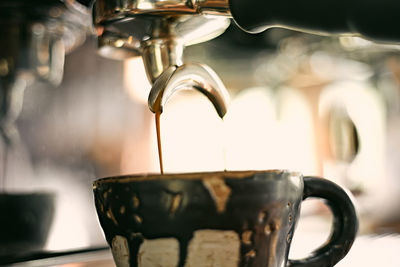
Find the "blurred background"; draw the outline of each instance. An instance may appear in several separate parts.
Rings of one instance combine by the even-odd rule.
[[[184,62],[200,62],[211,66],[220,76],[231,95],[230,107],[223,121],[219,118],[212,105],[202,94],[190,91],[177,94],[169,101],[161,118],[161,132],[165,172],[263,169],[287,169],[330,179],[353,193],[360,218],[360,236],[393,235],[400,230],[400,46],[376,44],[357,37],[323,37],[279,29],[273,29],[261,34],[249,36],[232,24],[224,34],[212,41],[186,48],[184,55]],[[0,189],[3,193],[26,192],[51,192],[54,196],[54,215],[48,227],[48,235],[40,252],[55,252],[107,247],[96,215],[92,193],[92,182],[97,178],[109,176],[159,172],[154,116],[148,109],[147,98],[150,88],[140,56],[119,62],[98,56],[96,39],[90,35],[81,45],[65,56],[63,79],[53,85],[40,80],[28,83],[20,100],[20,109],[14,123],[18,133],[17,141],[10,147],[4,140],[0,143],[1,183]],[[321,203],[306,201],[299,226],[308,237],[311,231],[329,233],[331,215]],[[301,257],[303,252],[295,237],[293,246]],[[305,249],[305,253],[311,251],[313,244]]]

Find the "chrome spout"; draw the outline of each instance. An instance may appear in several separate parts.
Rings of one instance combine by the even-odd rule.
[[[190,89],[196,90],[202,93],[211,101],[220,117],[223,118],[227,111],[227,107],[229,100],[229,95],[223,83],[214,71],[206,65],[200,64],[186,64],[179,66],[171,66],[162,73],[154,83],[149,95],[148,104],[151,111],[155,113],[162,113],[165,105],[172,95],[178,91]]]

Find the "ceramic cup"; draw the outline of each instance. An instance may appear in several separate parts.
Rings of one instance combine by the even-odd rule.
[[[358,223],[354,207],[348,196],[339,186],[322,178],[304,177],[297,172],[275,171],[247,171],[200,173],[113,177],[100,179],[94,182],[94,196],[99,219],[117,266],[199,267],[210,266],[233,267],[242,266],[257,267],[305,266],[310,267],[333,266],[347,254],[356,236]],[[332,233],[328,241],[307,258],[300,260],[288,260],[289,249],[299,215],[302,200],[310,197],[322,198],[330,208],[334,216]]]
[[[1,212],[0,227],[0,265],[8,263],[15,259],[21,258],[30,254],[40,252],[45,244],[52,224],[55,210],[55,201],[56,197],[54,193],[48,192],[37,192],[33,193],[0,193],[0,208]]]

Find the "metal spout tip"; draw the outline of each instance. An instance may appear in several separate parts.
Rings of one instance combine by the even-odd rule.
[[[164,71],[157,79],[154,83],[149,95],[148,104],[150,110],[155,113],[162,113],[165,105],[169,98],[177,91],[191,89],[196,90],[202,93],[211,101],[220,117],[223,118],[227,111],[227,107],[229,100],[229,95],[227,90],[218,76],[212,69],[205,65],[201,64],[185,64],[181,66],[171,66]]]

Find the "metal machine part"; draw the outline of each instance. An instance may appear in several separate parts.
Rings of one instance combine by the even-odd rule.
[[[97,0],[94,7],[94,19],[99,37],[99,54],[116,59],[123,59],[136,56],[142,56],[148,79],[154,85],[149,98],[149,108],[155,112],[162,112],[162,108],[168,98],[173,92],[183,89],[194,89],[204,93],[213,103],[221,117],[226,113],[226,90],[221,81],[213,71],[202,65],[183,65],[182,59],[184,47],[212,39],[224,32],[230,23],[227,1],[217,0],[192,2],[188,1],[156,1],[148,0],[142,1],[132,0],[123,2],[112,0]]]
[[[112,0],[96,0],[94,8],[94,22],[97,26],[99,41],[100,53],[115,58],[123,58],[142,55],[147,75],[151,83],[155,83],[158,77],[171,66],[180,66],[182,62],[182,56],[183,48],[191,44],[206,41],[219,35],[227,28],[231,17],[244,30],[257,33],[271,27],[280,27],[325,34],[340,34],[347,33],[366,36],[368,38],[379,40],[399,40],[400,36],[396,27],[395,15],[400,10],[400,6],[395,0],[388,0],[383,2],[377,1],[366,4],[359,2],[348,4],[330,0],[322,5],[317,1],[303,1],[285,4],[278,1],[250,0],[193,0],[189,1],[179,0],[128,0],[124,1]],[[394,16],[386,15],[381,12],[386,6]]]
[[[194,0],[190,1],[176,0],[167,1],[157,0],[129,0],[125,1],[111,0],[96,0],[94,8],[94,22],[97,26],[99,38],[99,50],[101,54],[115,58],[121,59],[134,56],[142,56],[145,66],[147,75],[151,83],[155,83],[158,77],[171,66],[179,66],[183,64],[182,55],[184,47],[194,43],[202,42],[213,38],[222,33],[228,27],[231,16],[243,29],[254,32],[259,32],[267,28],[277,26],[321,33],[346,33],[363,34],[372,38],[393,38],[390,25],[386,19],[378,20],[386,27],[376,31],[376,26],[368,27],[368,17],[361,14],[344,4],[337,6],[336,1],[329,1],[329,5],[336,8],[335,17],[330,14],[329,8],[323,8],[316,1],[293,4],[289,4],[297,8],[295,13],[288,11],[286,5],[281,5],[271,1],[252,0],[248,1],[238,0]],[[390,0],[384,3],[372,3],[380,7],[391,4],[396,11],[398,5],[393,6]],[[354,12],[354,17],[348,14]],[[171,75],[178,75],[178,71]]]
[[[397,0],[373,1],[366,2],[359,0],[355,0],[349,3],[332,0],[322,2],[315,0],[302,0],[294,2],[290,1],[284,2],[280,1],[250,0],[172,0],[168,1],[158,0],[128,0],[124,1],[108,0],[97,4],[95,24],[101,23],[105,20],[113,20],[145,14],[167,16],[179,16],[187,14],[206,14],[231,16],[242,29],[252,32],[259,32],[271,27],[280,27],[318,33],[342,34],[347,33],[361,35],[374,40],[387,41],[400,41],[400,35],[397,29],[396,15],[400,10],[400,5]]]
[[[149,81],[153,83],[160,74],[171,65],[182,65],[182,55],[184,47],[212,39],[223,33],[230,23],[229,17],[221,17],[197,15],[148,15],[144,15],[136,15],[136,17],[128,17],[115,21],[114,16],[102,21],[97,24],[97,28],[99,44],[99,52],[101,55],[115,59],[123,59],[142,55]],[[101,3],[101,0],[95,3]]]
[[[3,161],[2,166],[3,170],[0,187],[4,187],[6,177],[7,155],[9,148],[20,140],[15,122],[21,110],[25,88],[35,80],[41,80],[56,85],[60,84],[63,75],[64,61],[65,54],[84,42],[87,33],[91,28],[91,20],[89,9],[73,1],[49,0],[30,1],[18,0],[6,0],[0,2],[0,126],[0,143],[3,148]]]
[[[165,71],[164,71],[154,84],[149,96],[149,100],[148,104],[151,111],[155,113],[161,113],[169,97],[177,91],[192,88],[201,92],[212,102],[219,116],[223,118],[227,111],[227,105],[229,101],[229,96],[225,87],[214,71],[210,68],[204,65],[198,64],[185,64],[179,67],[175,66],[170,67]]]
[[[0,4],[0,32],[2,36],[0,43],[1,50],[0,53],[1,71],[0,76],[5,77],[23,74],[48,81],[54,84],[59,84],[62,78],[64,55],[71,50],[84,42],[87,32],[91,27],[90,14],[88,9],[72,1],[58,1],[42,0],[33,2],[18,0],[16,1],[2,1]]]
[[[102,0],[96,2],[95,11],[96,12],[95,23],[100,23],[114,19],[120,19],[125,17],[129,17],[146,14],[155,15],[175,15],[196,14],[219,15],[230,15],[229,6],[229,0],[194,0],[190,1],[182,0],[172,0],[168,1],[152,0],[128,0],[124,1],[114,0]]]

